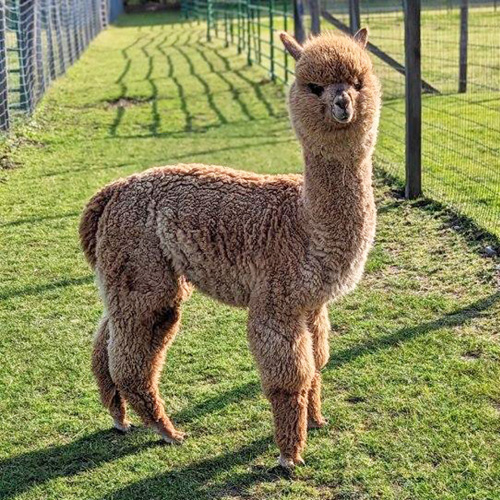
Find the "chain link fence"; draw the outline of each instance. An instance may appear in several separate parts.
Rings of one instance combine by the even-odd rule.
[[[278,30],[291,31],[299,39],[318,31],[319,14],[322,28],[352,34],[362,25],[370,28],[370,51],[383,88],[384,101],[380,131],[375,160],[378,166],[408,186],[408,151],[412,141],[420,144],[417,148],[424,194],[455,209],[479,226],[500,238],[500,7],[495,0],[422,0],[419,23],[421,48],[421,105],[419,109],[422,134],[416,140],[407,120],[408,90],[405,45],[405,20],[404,2],[393,0],[288,0],[184,0],[182,7],[185,17],[206,23],[208,40],[216,36],[246,56],[248,63],[261,65],[269,71],[270,78],[288,82],[294,70],[277,37]]]
[[[64,73],[79,57],[94,37],[123,10],[122,0],[0,0],[0,129],[8,130],[16,116],[30,114],[52,81]]]

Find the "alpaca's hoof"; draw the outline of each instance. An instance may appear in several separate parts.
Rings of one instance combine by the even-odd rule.
[[[308,420],[308,429],[319,429],[324,427],[328,424],[328,420],[322,417],[321,420],[317,420],[311,419]]]
[[[132,427],[130,422],[126,420],[125,421],[121,421],[116,419],[114,419],[114,428],[118,431],[122,433],[126,433],[130,431]]]
[[[169,434],[163,433],[160,434],[165,443],[178,445],[182,444],[185,439],[187,436],[187,434],[183,432],[177,431],[174,432]]]
[[[278,462],[280,466],[286,469],[291,469],[298,465],[304,465],[305,463],[302,457],[299,456],[295,459],[287,457],[280,455]]]

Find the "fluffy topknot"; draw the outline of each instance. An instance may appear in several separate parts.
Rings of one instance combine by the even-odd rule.
[[[349,81],[363,76],[372,71],[372,63],[363,43],[354,38],[343,35],[337,35],[330,32],[326,32],[319,36],[310,38],[304,45],[296,66],[296,76],[299,80],[326,85],[332,83]]]

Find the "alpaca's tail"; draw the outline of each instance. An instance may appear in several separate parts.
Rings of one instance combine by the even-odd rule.
[[[95,269],[96,261],[96,249],[98,224],[101,216],[107,204],[115,191],[116,182],[105,187],[91,198],[84,210],[80,221],[79,232],[81,245],[86,258],[90,265]]]

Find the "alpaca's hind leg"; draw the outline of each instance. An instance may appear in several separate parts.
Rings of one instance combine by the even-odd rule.
[[[159,393],[158,384],[166,350],[175,337],[180,321],[180,304],[173,304],[150,314],[129,311],[129,314],[121,314],[113,318],[113,326],[111,340],[109,347],[110,365],[111,374],[120,392],[132,406],[146,424],[154,429],[169,443],[181,442],[185,435],[175,429],[164,409],[164,405]]]
[[[315,369],[313,355],[311,338],[307,331],[305,318],[299,316],[278,314],[271,316],[254,308],[250,311],[249,322],[249,340],[252,351],[257,361],[262,380],[264,392],[271,402],[275,427],[275,439],[281,453],[280,462],[281,466],[289,467],[303,462],[301,456],[307,437],[307,416],[308,394]]]
[[[320,370],[327,364],[329,357],[329,343],[328,339],[330,328],[327,306],[325,305],[315,311],[310,313],[307,321],[308,329],[312,337],[315,366],[315,372],[308,395],[308,428],[319,428],[324,426],[327,422],[322,415],[321,408],[321,375]]]
[[[92,356],[92,370],[98,384],[102,403],[109,411],[114,421],[114,427],[121,431],[126,433],[130,428],[130,424],[126,417],[126,404],[125,400],[118,390],[110,375],[109,368],[108,350],[109,332],[109,319],[104,315],[99,326],[94,340],[94,344]]]

